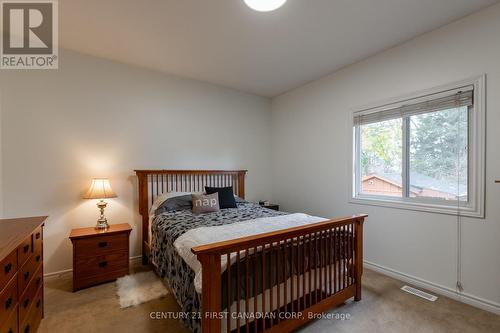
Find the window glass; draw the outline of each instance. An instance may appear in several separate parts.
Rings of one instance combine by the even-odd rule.
[[[410,121],[410,143],[409,152],[410,156],[409,173],[409,189],[410,197],[421,197],[436,198],[446,200],[453,200],[468,201],[468,189],[468,106],[440,111],[417,115],[409,117]]]
[[[375,195],[379,195],[395,197],[401,197],[403,193],[402,188],[402,119],[394,119],[360,126],[360,142],[361,146],[360,153],[361,190],[362,194]]]

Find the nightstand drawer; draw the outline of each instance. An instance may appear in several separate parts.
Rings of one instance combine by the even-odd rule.
[[[0,264],[0,291],[2,290],[4,286],[6,286],[9,280],[14,276],[17,271],[18,267],[17,262],[17,250],[15,250],[8,255]]]
[[[85,288],[94,286],[102,283],[109,282],[113,281],[120,277],[127,275],[129,273],[128,268],[124,268],[119,270],[111,271],[97,275],[86,276],[76,277],[73,282],[73,291],[77,291]]]
[[[128,250],[129,244],[129,239],[128,234],[124,233],[120,233],[122,234],[108,235],[82,239],[75,241],[75,250],[79,258],[89,257],[93,257],[104,254],[117,251],[124,251]]]
[[[18,301],[17,288],[17,279],[14,277],[0,294],[0,323],[4,323],[10,315],[13,310],[16,306]]]
[[[76,274],[78,277],[96,275],[106,274],[113,271],[125,269],[128,269],[129,260],[128,255],[128,251],[126,250],[124,251],[114,252],[109,254],[96,256],[97,257],[77,258],[75,264]]]

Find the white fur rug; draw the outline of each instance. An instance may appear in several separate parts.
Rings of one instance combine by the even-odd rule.
[[[163,283],[158,276],[156,276],[154,272],[150,271],[130,275],[117,279],[116,284],[118,289],[117,294],[119,298],[120,307],[125,308],[138,305],[154,299],[162,297],[168,294],[168,291]]]

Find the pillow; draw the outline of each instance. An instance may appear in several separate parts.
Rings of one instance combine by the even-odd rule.
[[[176,196],[169,198],[162,203],[155,211],[155,215],[158,215],[162,213],[170,211],[183,210],[191,210],[192,206],[192,199],[191,194],[186,194],[184,195]]]
[[[193,214],[199,214],[204,213],[215,212],[219,211],[219,202],[217,192],[216,193],[206,195],[202,194],[192,194],[192,208]]]
[[[230,187],[205,187],[206,193],[209,194],[218,193],[219,205],[221,209],[230,208],[237,208],[236,202],[235,199],[233,192],[233,188],[232,186]]]

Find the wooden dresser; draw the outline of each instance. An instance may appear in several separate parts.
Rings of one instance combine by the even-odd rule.
[[[96,230],[94,227],[74,229],[71,231],[70,238],[73,244],[73,291],[77,291],[81,289],[101,283],[111,281],[129,273],[129,237],[132,229],[130,225],[126,224],[114,224],[105,230]]]
[[[25,333],[36,332],[43,315],[43,226],[47,217],[33,217],[29,218],[0,219],[0,333],[12,333],[21,332]]]

